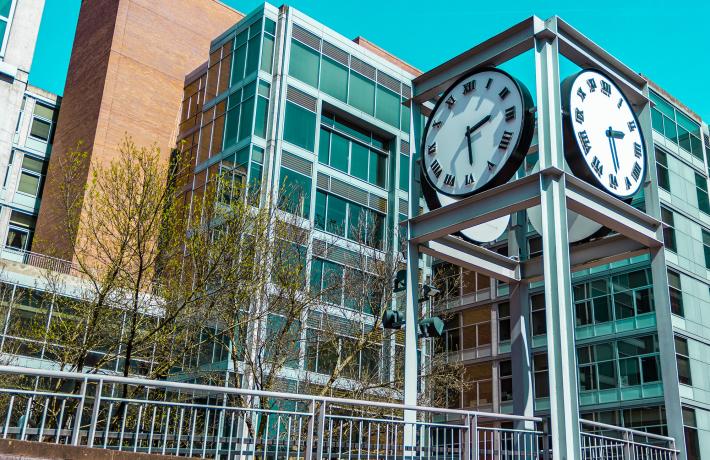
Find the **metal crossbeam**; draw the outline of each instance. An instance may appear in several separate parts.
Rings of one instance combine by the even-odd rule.
[[[571,246],[570,251],[570,263],[572,272],[590,268],[637,256],[648,253],[649,249],[641,243],[630,239],[623,235],[616,234],[608,237]],[[543,266],[541,256],[522,262],[520,271],[522,280],[528,283],[543,281]]]
[[[434,257],[486,275],[507,283],[520,281],[519,263],[515,260],[474,244],[469,243],[457,238],[449,236],[428,242],[428,245],[420,245],[420,252],[425,253]]]
[[[568,209],[578,213],[611,229],[651,248],[662,246],[662,242],[657,239],[656,232],[661,225],[659,221],[631,206],[609,195],[576,177],[566,174],[566,198]]]
[[[524,20],[501,33],[485,41],[465,52],[451,59],[418,77],[413,81],[414,93],[414,101],[422,103],[436,97],[455,80],[471,69],[484,66],[495,66],[507,61],[533,48],[533,39],[535,30],[543,23],[539,18],[533,16]]]
[[[539,172],[515,181],[500,186],[418,216],[408,221],[411,226],[409,238],[414,242],[421,243],[433,240],[471,227],[540,204]]]

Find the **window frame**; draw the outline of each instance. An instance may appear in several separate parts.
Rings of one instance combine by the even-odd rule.
[[[43,165],[42,170],[44,171],[45,167],[44,160],[25,153],[23,156],[17,181],[15,193],[21,194],[21,195],[34,198],[39,198],[42,188],[42,184],[44,177],[44,173],[35,171],[24,167],[24,160],[28,157],[33,160],[42,162]],[[36,189],[34,195],[20,190],[20,186],[23,174],[33,177],[37,178],[37,184]]]
[[[665,206],[661,205],[660,208],[660,212],[661,220],[664,224],[662,231],[664,238],[664,245],[666,249],[674,253],[677,253],[677,246],[674,222],[674,212]]]
[[[679,316],[684,317],[684,309],[682,293],[682,281],[681,274],[676,271],[671,269],[667,269],[667,273],[670,305],[671,309],[671,313],[675,314]],[[674,297],[679,300],[679,308],[677,312],[673,309],[674,304],[673,300]],[[672,277],[677,277],[678,282],[678,286],[672,285],[671,280]],[[671,295],[672,293],[676,293],[676,296]]]
[[[0,36],[0,58],[4,58],[7,48],[7,44],[11,29],[11,25],[13,21],[14,14],[17,3],[17,0],[10,0],[11,2],[9,11],[7,17],[3,16],[0,16],[0,21],[5,22],[5,30],[3,36]]]
[[[54,127],[54,118],[56,118],[56,113],[57,107],[41,101],[35,99],[35,106],[32,111],[30,125],[28,131],[28,137],[36,141],[48,144],[52,144],[52,139]],[[36,136],[32,134],[33,127],[36,120],[49,124],[48,134],[46,140]],[[49,119],[35,113],[35,109],[37,105],[45,107],[52,110],[53,114],[53,118]]]
[[[678,370],[678,382],[681,384],[692,386],[692,380],[691,359],[689,355],[688,342],[687,338],[679,335],[675,335],[674,340],[676,359]],[[687,367],[688,373],[687,377],[685,376],[681,376],[679,363],[681,361],[687,363]],[[684,343],[685,353],[679,351],[678,343]]]

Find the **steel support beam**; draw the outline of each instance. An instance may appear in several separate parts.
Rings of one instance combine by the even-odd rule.
[[[574,318],[571,279],[566,198],[566,175],[555,176],[549,175],[539,175],[541,197],[545,303],[547,332],[547,351],[549,375],[549,392],[551,419],[551,447],[555,459],[572,460],[580,457],[580,430]],[[556,17],[545,22],[545,27],[537,32],[535,39],[535,59],[537,90],[538,124],[538,138],[541,170],[548,168],[564,169],[564,160],[559,69],[559,56]]]
[[[466,242],[458,238],[450,236],[431,241],[426,245],[420,245],[419,251],[437,258],[508,283],[520,281],[519,268],[519,263],[515,260],[474,244]]]
[[[570,263],[572,272],[590,268],[649,253],[649,249],[642,243],[632,240],[625,236],[616,234],[608,237],[571,246],[570,251]],[[521,264],[521,280],[530,283],[544,280],[542,257],[537,257],[526,261]]]
[[[567,185],[566,200],[568,209],[576,212],[613,230],[645,245],[650,248],[662,246],[662,240],[658,239],[657,232],[661,225],[660,221],[607,194],[593,186],[568,174],[566,180]]]
[[[653,283],[653,294],[659,345],[660,361],[668,435],[674,438],[676,442],[676,447],[679,451],[678,460],[686,460],[687,455],[683,422],[681,401],[679,391],[675,339],[672,320],[669,294],[665,251],[663,247],[658,247],[651,250],[651,271]],[[655,167],[648,167],[647,178],[644,190],[646,212],[656,219],[660,219],[660,202],[657,185],[657,172]],[[651,105],[647,100],[638,114],[639,128],[644,132],[649,134],[645,138],[648,165],[656,165],[656,160],[652,137]],[[663,240],[662,229],[659,225],[656,230],[656,239]],[[648,85],[644,89],[644,94],[648,97]]]
[[[526,19],[497,35],[489,39],[418,77],[413,81],[414,87],[413,101],[421,103],[437,97],[456,79],[473,68],[483,66],[495,66],[507,61],[531,49],[533,45],[533,38],[536,25],[542,22],[539,18],[533,16]]]
[[[537,173],[500,186],[437,209],[416,217],[410,220],[411,230],[410,238],[416,242],[422,243],[446,236],[467,228],[540,204],[540,193],[538,176],[542,173]]]

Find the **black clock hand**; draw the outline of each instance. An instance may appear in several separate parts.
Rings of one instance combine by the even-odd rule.
[[[471,127],[467,126],[466,133],[468,149],[469,157],[469,161],[472,166],[473,164],[473,155],[471,143],[471,134],[491,119],[490,113],[489,115],[487,115],[481,120]]]
[[[622,139],[626,135],[622,132],[613,130],[611,126],[605,131],[605,133],[609,140],[615,172],[618,172],[619,165],[618,156],[615,143],[615,139]]]

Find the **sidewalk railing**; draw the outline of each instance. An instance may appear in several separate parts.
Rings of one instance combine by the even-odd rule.
[[[542,419],[471,411],[405,405],[383,402],[324,397],[112,376],[63,372],[0,365],[0,437],[14,439],[135,452],[207,458],[250,459],[369,459],[538,460],[554,458],[548,447],[548,435],[544,433]],[[676,460],[677,453],[672,439],[618,427],[582,421],[582,460],[616,459],[633,460],[655,459]]]
[[[581,424],[582,460],[605,460],[609,459],[634,460],[656,459],[661,460],[675,460],[679,457],[674,438],[621,427],[595,422],[583,420]]]

